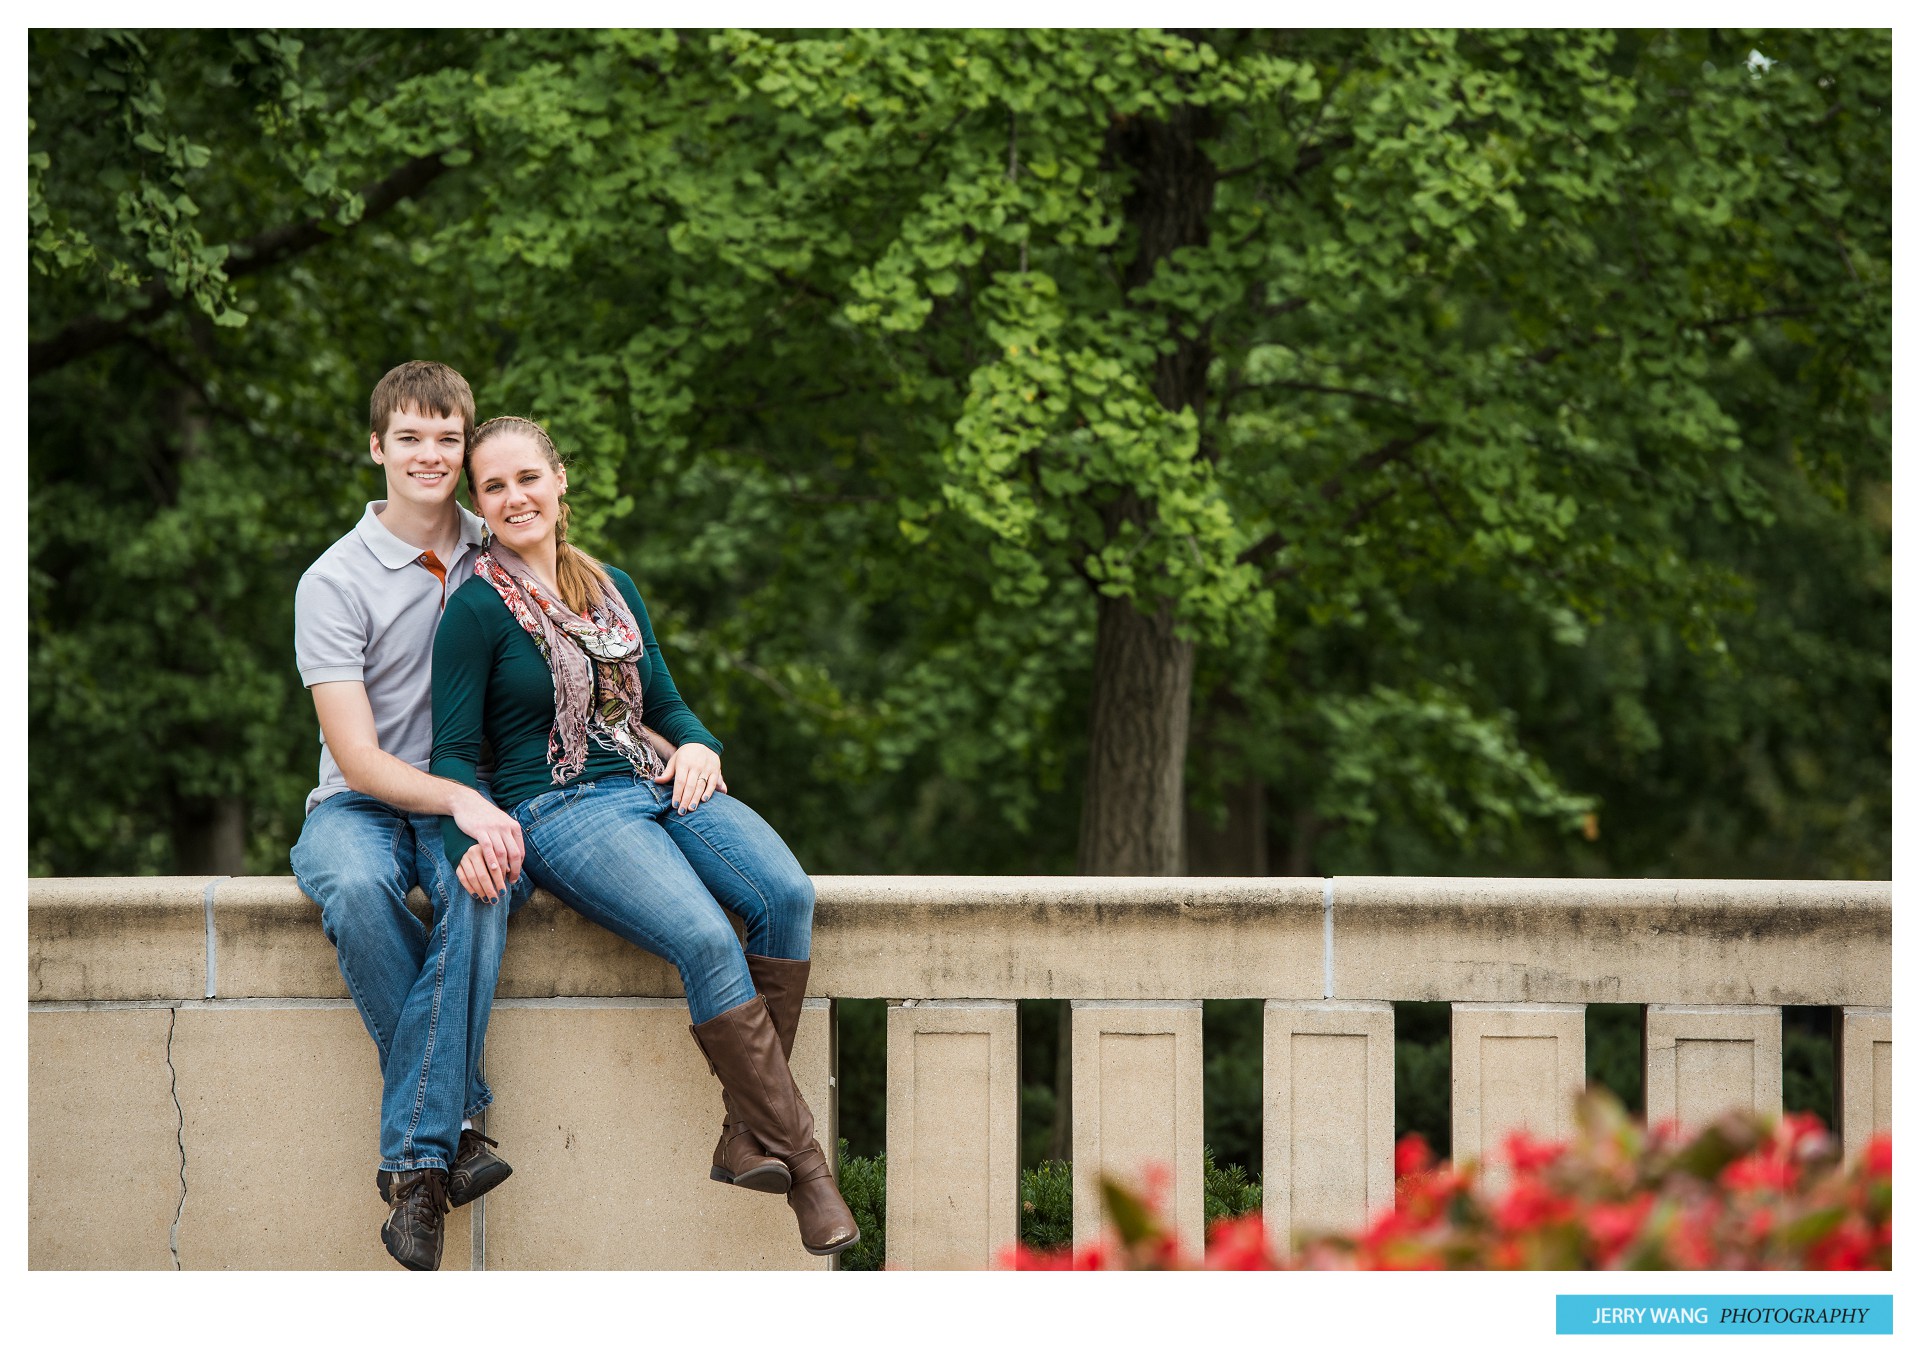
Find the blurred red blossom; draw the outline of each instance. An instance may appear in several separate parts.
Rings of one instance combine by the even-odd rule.
[[[1276,1252],[1259,1214],[1214,1223],[1198,1261],[1185,1250],[1163,1213],[1170,1175],[1164,1168],[1147,1171],[1145,1195],[1108,1177],[1100,1179],[1109,1228],[1100,1242],[1069,1252],[1042,1253],[1018,1245],[1001,1255],[998,1265],[1018,1270],[1197,1269],[1224,1270],[1337,1269],[1596,1269],[1600,1270],[1891,1269],[1891,1139],[1876,1135],[1849,1161],[1816,1117],[1794,1113],[1774,1121],[1749,1112],[1731,1112],[1690,1136],[1668,1121],[1641,1126],[1605,1091],[1589,1090],[1576,1107],[1576,1131],[1567,1141],[1545,1141],[1517,1131],[1501,1145],[1509,1180],[1498,1190],[1477,1163],[1437,1162],[1420,1135],[1405,1136],[1394,1149],[1395,1200],[1351,1234],[1299,1233],[1292,1255]]]

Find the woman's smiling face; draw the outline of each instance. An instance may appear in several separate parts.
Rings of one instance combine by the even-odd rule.
[[[523,557],[553,539],[559,518],[560,499],[566,491],[565,468],[552,465],[544,448],[532,437],[518,431],[504,431],[488,437],[469,456],[475,507],[494,536]]]

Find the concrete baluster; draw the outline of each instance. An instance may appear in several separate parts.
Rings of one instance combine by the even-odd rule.
[[[1104,1171],[1136,1189],[1147,1185],[1150,1170],[1167,1169],[1162,1211],[1192,1251],[1201,1248],[1204,1227],[1202,1006],[1199,1000],[1131,1001],[1073,1000],[1072,1005],[1072,1048],[1074,1240],[1077,1247],[1096,1241],[1106,1227],[1098,1180]]]
[[[889,1007],[887,1021],[887,1266],[899,1269],[987,1269],[994,1257],[1017,1241],[1019,1233],[1019,1041],[1017,1004],[1011,1001],[907,1000]]]
[[[1573,1129],[1573,1105],[1585,1082],[1584,1005],[1455,1003],[1452,1009],[1452,1157],[1458,1164],[1474,1157],[1483,1160],[1487,1177],[1497,1189],[1508,1179],[1502,1147],[1509,1134],[1519,1129],[1541,1139],[1566,1138]]]
[[[1263,1210],[1276,1244],[1291,1246],[1292,1234],[1308,1231],[1352,1231],[1393,1201],[1394,1095],[1393,1010],[1385,1001],[1267,1001],[1265,1005],[1263,1073]]]
[[[1861,1148],[1871,1135],[1892,1130],[1892,1081],[1891,1008],[1845,1007],[1841,1011],[1836,1047],[1835,1083],[1838,1100],[1836,1114],[1842,1146],[1849,1155]]]
[[[1782,1108],[1781,1013],[1778,1007],[1651,1005],[1647,1005],[1644,1043],[1646,1116],[1649,1122],[1675,1121],[1685,1133],[1695,1131],[1730,1109],[1745,1108],[1776,1116]]]

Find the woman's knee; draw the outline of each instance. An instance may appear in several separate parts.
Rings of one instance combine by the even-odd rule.
[[[736,958],[743,962],[744,958],[738,937],[716,905],[711,915],[704,915],[686,924],[675,937],[673,958],[683,971],[713,972],[731,966]]]
[[[810,876],[796,869],[791,875],[783,876],[768,892],[768,904],[776,927],[802,933],[811,932],[816,895]]]

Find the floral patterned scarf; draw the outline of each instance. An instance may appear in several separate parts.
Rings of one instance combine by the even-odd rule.
[[[661,766],[641,727],[642,689],[637,663],[644,646],[634,616],[612,584],[602,580],[598,599],[585,617],[575,613],[540,583],[516,552],[494,539],[481,550],[474,571],[496,590],[519,625],[528,633],[553,673],[555,715],[546,753],[554,784],[565,784],[583,772],[589,739],[619,754],[642,773],[655,774]]]

